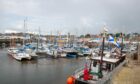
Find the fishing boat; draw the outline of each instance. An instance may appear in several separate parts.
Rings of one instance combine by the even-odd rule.
[[[92,53],[92,55],[88,57],[86,57],[86,61],[85,66],[76,70],[71,77],[68,78],[67,82],[73,84],[102,84],[109,83],[111,80],[114,74],[118,72],[121,67],[125,64],[125,59],[126,55],[123,53],[122,52],[122,47],[121,45],[121,50],[118,46],[117,42],[115,42],[113,37],[110,36],[109,38],[109,42],[113,44],[114,44],[114,46],[110,52],[108,51],[104,52],[105,40],[105,32],[103,32],[103,35],[102,46],[100,50],[98,52]],[[123,40],[122,43],[123,45]]]
[[[86,67],[83,67],[79,69],[74,72],[73,76],[75,79],[75,84],[102,84],[106,81],[110,80],[112,76],[115,72],[120,67],[125,63],[124,58],[125,60],[125,55],[124,53],[121,57],[115,58],[114,59],[115,55],[114,53],[114,57],[112,54],[113,57],[103,57],[102,60],[102,68],[99,67],[101,66],[100,62],[101,56],[96,56],[88,58],[88,57],[86,58],[87,62],[85,66]],[[101,70],[102,69],[102,72]]]
[[[120,55],[120,53],[119,55],[117,49],[113,49],[114,51],[113,53],[107,52],[108,51],[104,52],[104,56],[103,57],[100,55],[103,55],[99,52],[100,53],[95,53],[90,57],[86,57],[86,60],[85,67],[82,67],[78,69],[73,73],[72,77],[73,77],[75,82],[72,84],[104,84],[106,82],[111,80],[111,78],[113,75],[114,74],[120,69],[120,66],[121,68],[123,64],[124,65],[126,61],[125,60],[126,55],[124,54]],[[101,57],[102,58],[102,62],[101,59]]]

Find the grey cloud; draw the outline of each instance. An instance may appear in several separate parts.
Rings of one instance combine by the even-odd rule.
[[[45,31],[42,32],[51,32],[49,31],[55,32],[60,29],[63,33],[70,32],[77,34],[78,31],[78,34],[92,33],[92,34],[96,33],[100,33],[101,30],[104,24],[106,24],[111,32],[118,32],[122,31],[127,33],[128,31],[138,32],[140,31],[139,27],[140,17],[139,18],[140,12],[140,5],[139,7],[140,1],[138,0],[9,0],[0,0],[0,14],[1,12],[0,17],[6,18],[6,20],[4,19],[0,20],[0,22],[6,22],[9,24],[20,25],[23,23],[17,23],[17,21],[21,22],[24,18],[24,17],[28,16],[29,17],[29,21],[28,23],[30,30],[34,30],[38,29],[39,26],[41,26],[41,29]],[[3,24],[0,23],[1,27],[10,28],[11,25]],[[12,14],[15,17],[11,18]],[[16,19],[20,17],[23,17],[19,19]],[[2,25],[7,25],[5,26]]]

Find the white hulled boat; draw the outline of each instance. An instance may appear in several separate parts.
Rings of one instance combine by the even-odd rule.
[[[20,61],[23,59],[25,59],[30,60],[31,58],[31,56],[24,51],[16,48],[9,48],[8,51],[9,56],[10,55],[17,60],[21,60]]]
[[[22,50],[18,50],[17,53],[16,53],[12,55],[16,60],[20,60],[20,61],[24,59],[31,60],[31,56],[29,54]]]

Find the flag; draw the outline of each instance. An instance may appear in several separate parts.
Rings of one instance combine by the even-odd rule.
[[[108,32],[108,29],[104,26],[103,30],[104,32]]]
[[[115,36],[114,41],[117,42],[117,38]]]
[[[109,41],[108,39],[109,42],[114,44],[115,45],[119,48],[120,47],[119,43],[117,43],[113,37],[109,35]]]

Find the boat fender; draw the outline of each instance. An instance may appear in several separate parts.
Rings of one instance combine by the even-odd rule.
[[[73,76],[69,76],[71,77],[68,77],[67,82],[67,84],[74,84],[75,78]]]

